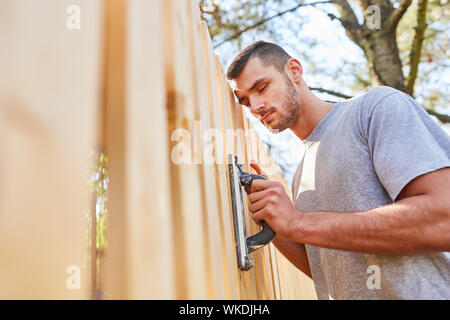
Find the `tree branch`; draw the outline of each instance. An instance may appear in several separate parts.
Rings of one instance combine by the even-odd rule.
[[[326,89],[315,87],[309,87],[310,90],[318,91],[342,98],[346,99],[350,99],[353,97],[351,96],[334,91]],[[450,123],[450,115],[447,115],[439,113],[429,108],[424,107],[425,111],[429,114],[436,117],[437,118],[443,123]]]
[[[441,114],[431,109],[427,108],[424,109],[429,113],[429,114],[434,116],[438,118],[442,123],[450,123],[450,116],[448,115]]]
[[[360,25],[353,10],[347,1],[348,0],[330,0],[336,7],[339,12],[340,16],[340,20],[342,25],[345,29],[347,34],[352,41],[359,46],[361,41],[361,34],[364,30],[364,27]],[[333,16],[329,15],[331,17]]]
[[[418,71],[418,67],[420,62],[422,45],[424,40],[424,34],[427,27],[426,19],[426,15],[427,7],[428,0],[419,0],[417,12],[417,25],[415,28],[415,33],[410,53],[409,60],[409,64],[410,68],[409,73],[405,81],[406,92],[412,96],[414,91],[414,85],[417,77]]]
[[[376,5],[382,8],[383,9],[388,10],[392,9],[393,11],[393,7],[389,0],[359,0],[358,2],[364,11],[368,9],[368,7],[372,5]]]
[[[398,24],[401,19],[408,9],[412,2],[412,0],[402,0],[397,9],[395,9],[389,18],[385,26],[385,31],[388,33],[394,31]]]
[[[328,4],[332,2],[333,1],[319,1],[317,2],[309,3],[303,4],[305,3],[298,4],[298,5],[294,7],[280,12],[274,15],[267,18],[263,19],[252,25],[243,29],[238,32],[235,33],[221,42],[214,46],[214,49],[229,41],[236,39],[244,33],[248,31],[256,28],[275,18],[279,17],[289,12],[291,12],[295,11],[299,8],[305,6],[314,6],[320,4]]]
[[[353,97],[345,94],[330,90],[316,87],[309,87],[310,90],[317,91],[324,93],[325,93],[342,98],[347,99],[349,99]]]
[[[373,11],[368,9],[372,7],[373,6],[375,6],[379,8],[380,12],[380,20],[382,26],[386,25],[387,21],[392,14],[395,10],[395,9],[390,1],[391,0],[359,0],[360,5],[363,7],[363,11],[365,20],[366,22],[372,16],[373,12]],[[377,32],[374,30],[370,30],[375,32]]]

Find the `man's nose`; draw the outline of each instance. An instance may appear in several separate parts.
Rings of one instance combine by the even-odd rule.
[[[255,114],[259,114],[264,108],[264,104],[262,100],[260,99],[250,97],[249,99],[250,107],[250,111]]]

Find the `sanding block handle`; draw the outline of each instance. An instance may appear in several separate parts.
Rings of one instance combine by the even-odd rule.
[[[276,235],[272,228],[263,220],[262,223],[262,231],[251,236],[246,239],[248,250],[248,254],[270,243]],[[266,180],[264,176],[256,174],[252,174],[243,172],[240,172],[240,182],[243,187],[247,193],[249,193],[253,180],[259,179]]]

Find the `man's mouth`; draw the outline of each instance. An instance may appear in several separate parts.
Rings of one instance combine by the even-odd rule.
[[[269,120],[270,120],[271,117],[274,112],[275,111],[270,111],[272,112],[269,112],[265,115],[263,116],[261,121],[264,123],[265,123]]]

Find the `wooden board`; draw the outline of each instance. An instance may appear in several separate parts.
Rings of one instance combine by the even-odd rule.
[[[216,189],[219,214],[219,219],[221,230],[221,245],[223,269],[224,271],[223,275],[225,283],[226,298],[231,299],[237,299],[238,293],[235,289],[237,280],[236,261],[236,255],[233,236],[233,230],[230,212],[231,208],[229,202],[229,188],[227,178],[227,171],[225,161],[224,144],[222,126],[221,112],[218,82],[216,71],[217,71],[216,59],[213,53],[212,45],[206,23],[202,21],[203,39],[203,46],[205,53],[207,83],[208,101],[210,117],[210,128],[215,130],[211,132],[211,139],[213,140],[214,158],[214,162],[216,181]]]
[[[95,128],[99,108],[102,25],[102,12],[101,1],[91,0],[77,0],[77,8],[81,10],[81,29],[67,29],[67,23],[71,15],[66,13],[73,1],[50,0],[46,1],[2,0],[0,4],[1,37],[0,64],[0,146],[2,153],[0,161],[0,264],[0,299],[87,299],[90,288],[88,280],[90,269],[87,258],[88,246],[88,228],[87,211],[90,206],[87,184],[89,177],[89,161],[97,139]]]
[[[175,163],[173,157],[170,166],[172,191],[171,198],[174,214],[175,254],[177,293],[177,298],[188,299],[204,299],[208,297],[208,282],[206,276],[208,272],[207,237],[204,231],[204,217],[200,176],[200,168],[193,163],[192,158],[186,163]],[[168,121],[169,121],[168,133],[170,138],[175,130],[186,132],[192,135],[194,131],[195,110],[194,89],[192,74],[196,71],[192,69],[192,45],[189,41],[189,21],[186,13],[190,11],[188,1],[164,1],[163,10],[164,27],[163,31],[166,80]],[[177,145],[171,138],[170,151]]]
[[[128,2],[127,70],[126,115],[126,186],[126,247],[127,299],[175,299],[175,288],[172,221],[170,197],[171,192],[169,167],[170,163],[167,132],[167,119],[165,95],[159,93],[165,92],[161,27],[162,23],[162,0],[133,0]]]
[[[195,132],[195,138],[200,146],[199,151],[199,166],[203,205],[203,214],[204,232],[206,236],[207,256],[207,272],[209,273],[208,286],[209,290],[208,297],[212,299],[224,299],[226,296],[225,290],[224,271],[220,232],[219,204],[215,187],[217,183],[215,172],[214,161],[206,156],[204,145],[204,134],[210,130],[211,126],[210,114],[208,105],[209,101],[208,93],[205,89],[208,87],[207,78],[207,69],[205,63],[207,56],[203,50],[202,37],[203,31],[200,22],[200,14],[198,6],[189,1],[191,15],[189,16],[190,20],[189,35],[193,53],[192,57],[193,74],[194,94],[195,98],[194,103],[195,111],[196,127],[200,127],[199,132]]]

